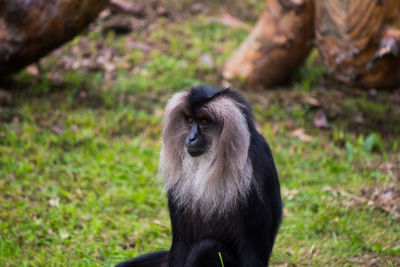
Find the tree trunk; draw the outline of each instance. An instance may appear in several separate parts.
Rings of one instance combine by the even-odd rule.
[[[19,70],[25,66],[37,60],[54,49],[72,38],[86,27],[98,14],[105,6],[109,0],[6,0],[0,0],[0,75],[5,75]]]
[[[377,87],[392,87],[400,85],[400,0],[317,0],[315,5],[316,11],[315,25],[316,35],[316,44],[329,73],[339,80],[352,85],[370,88]]]
[[[302,64],[309,52],[312,46],[313,30],[313,0],[267,0],[265,9],[250,34],[240,47],[225,64],[223,72],[224,77],[228,79],[239,77],[246,79],[247,82],[254,84],[261,84],[265,86],[272,86],[286,81],[297,67]]]

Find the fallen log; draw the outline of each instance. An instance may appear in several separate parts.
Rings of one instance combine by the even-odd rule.
[[[315,25],[316,37],[315,42],[325,65],[329,73],[338,80],[347,84],[367,88],[400,86],[400,0],[392,0],[388,1],[376,0],[332,0],[328,1],[316,0],[316,7]]]
[[[17,71],[29,64],[34,62],[62,44],[71,39],[85,28],[98,14],[106,5],[109,0],[28,0],[0,0],[0,75],[6,75]]]
[[[328,73],[336,79],[348,85],[367,88],[400,88],[400,0],[308,0],[267,0],[265,9],[255,26],[245,41],[225,64],[223,72],[224,77],[229,79],[237,77],[242,77],[249,83],[262,85],[266,87],[273,86],[288,80],[290,76],[303,61],[310,49],[312,41],[318,49]]]
[[[312,47],[313,29],[313,0],[267,0],[265,9],[255,26],[247,38],[225,64],[223,72],[223,76],[228,79],[239,77],[243,78],[248,82],[252,84],[260,84],[266,86],[272,86],[287,81],[293,71],[301,65]]]

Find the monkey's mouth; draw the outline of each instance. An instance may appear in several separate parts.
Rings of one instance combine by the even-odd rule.
[[[187,146],[187,151],[190,156],[195,157],[202,155],[205,152],[204,149],[201,149],[194,147]]]

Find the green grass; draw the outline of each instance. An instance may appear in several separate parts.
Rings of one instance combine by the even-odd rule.
[[[223,267],[224,267],[224,265],[221,253],[219,252],[218,254],[220,259],[221,265]]]
[[[169,248],[171,234],[165,196],[161,180],[157,177],[162,111],[169,96],[174,92],[203,83],[218,86],[223,84],[219,73],[224,62],[246,36],[245,31],[222,25],[200,14],[176,19],[159,18],[151,23],[152,27],[120,37],[110,34],[103,36],[98,28],[75,39],[42,61],[42,78],[36,78],[25,71],[1,81],[1,87],[12,93],[12,102],[0,106],[0,266],[109,266],[146,252]],[[360,90],[339,85],[329,79],[315,52],[294,76],[293,83],[279,89],[251,92],[242,83],[233,83],[234,87],[243,92],[253,106],[260,130],[267,139],[273,151],[281,182],[284,202],[284,218],[271,261],[274,266],[400,266],[400,230],[398,218],[376,206],[354,200],[351,196],[370,198],[368,189],[398,188],[400,153],[400,109],[391,92],[378,92],[376,96]],[[114,71],[89,70],[82,66],[76,69],[58,64],[67,56],[79,64],[85,52],[93,55],[106,48],[115,50]],[[331,129],[321,130],[313,127],[312,120],[318,109],[306,100],[316,98],[327,114]],[[149,44],[151,52],[130,48],[124,44],[134,41]],[[292,135],[294,130],[301,128],[312,138],[305,142]],[[200,56],[207,53],[215,60],[215,66],[201,65]],[[382,164],[391,164],[398,167],[382,168]],[[362,115],[363,121],[353,119]],[[254,6],[254,15],[259,7]]]

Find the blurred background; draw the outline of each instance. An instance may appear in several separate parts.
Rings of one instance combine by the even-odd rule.
[[[400,1],[354,0],[267,0],[220,1],[170,0],[122,0],[98,1],[86,0],[24,1],[0,0],[0,266],[112,266],[119,262],[146,252],[169,248],[171,234],[165,194],[157,174],[163,109],[169,97],[175,92],[202,84],[221,88],[229,86],[241,92],[253,106],[259,129],[271,146],[280,178],[284,203],[284,217],[271,260],[271,266],[400,266],[400,20]]]

